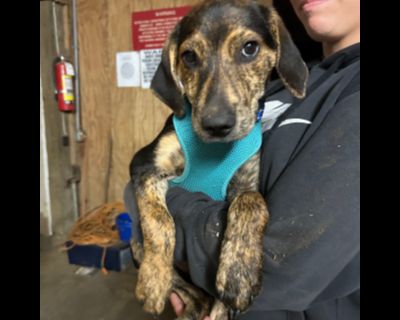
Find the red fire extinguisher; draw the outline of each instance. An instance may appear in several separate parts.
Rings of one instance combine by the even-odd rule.
[[[57,57],[54,62],[55,80],[56,88],[56,92],[55,92],[59,110],[63,112],[69,112],[75,110],[74,99],[75,101],[74,93],[74,89],[73,80],[75,75],[73,65],[69,62],[67,62],[63,56]]]

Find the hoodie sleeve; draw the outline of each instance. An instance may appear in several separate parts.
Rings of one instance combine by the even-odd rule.
[[[325,120],[303,148],[289,164],[268,192],[263,191],[271,215],[264,239],[264,261],[263,288],[261,293],[255,300],[251,310],[305,310],[315,303],[347,295],[359,286],[358,270],[359,266],[359,168],[359,91],[340,101],[329,113]],[[226,225],[227,203],[213,200],[201,193],[190,193],[178,188],[174,188],[168,191],[167,199],[168,207],[176,222],[177,244],[175,254],[176,260],[187,260],[192,281],[197,285],[212,294],[217,294],[214,286],[218,263],[218,259],[223,232]],[[261,161],[268,156],[268,150],[262,149]],[[288,130],[290,126],[286,126],[281,129]]]

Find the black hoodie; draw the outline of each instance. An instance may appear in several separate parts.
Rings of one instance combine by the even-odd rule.
[[[356,44],[337,53],[312,67],[310,73],[307,97],[302,100],[294,99],[278,80],[272,83],[268,90],[267,107],[264,113],[265,128],[261,157],[260,191],[266,199],[270,214],[270,218],[264,238],[264,267],[262,292],[255,300],[249,311],[239,316],[239,319],[293,320],[297,319],[318,320],[359,320],[359,218],[360,210],[359,115],[360,104],[359,95],[360,45]],[[168,207],[175,221],[177,242],[175,253],[175,261],[187,261],[191,279],[196,285],[215,295],[215,280],[222,237],[226,224],[227,202],[214,201],[202,193],[191,193],[179,188],[173,188],[168,191],[167,198]],[[272,106],[275,116],[268,118],[271,113],[268,106]],[[128,209],[133,201],[126,199]]]

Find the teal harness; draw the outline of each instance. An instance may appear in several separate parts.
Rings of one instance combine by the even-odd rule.
[[[261,121],[257,121],[253,129],[242,139],[226,143],[206,143],[201,140],[194,131],[192,126],[191,105],[185,98],[185,106],[186,112],[184,117],[180,119],[174,116],[173,121],[177,136],[183,150],[185,158],[185,165],[183,174],[169,182],[170,187],[178,186],[192,192],[203,192],[215,200],[225,200],[229,183],[237,170],[254,155],[257,153],[261,146],[262,140],[262,126]],[[258,116],[258,120],[261,118],[262,112]]]

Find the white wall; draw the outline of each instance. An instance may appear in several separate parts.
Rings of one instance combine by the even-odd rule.
[[[48,155],[47,153],[46,142],[45,130],[44,113],[43,101],[42,82],[40,76],[40,233],[46,235],[52,235],[51,212],[50,194],[49,185]]]

